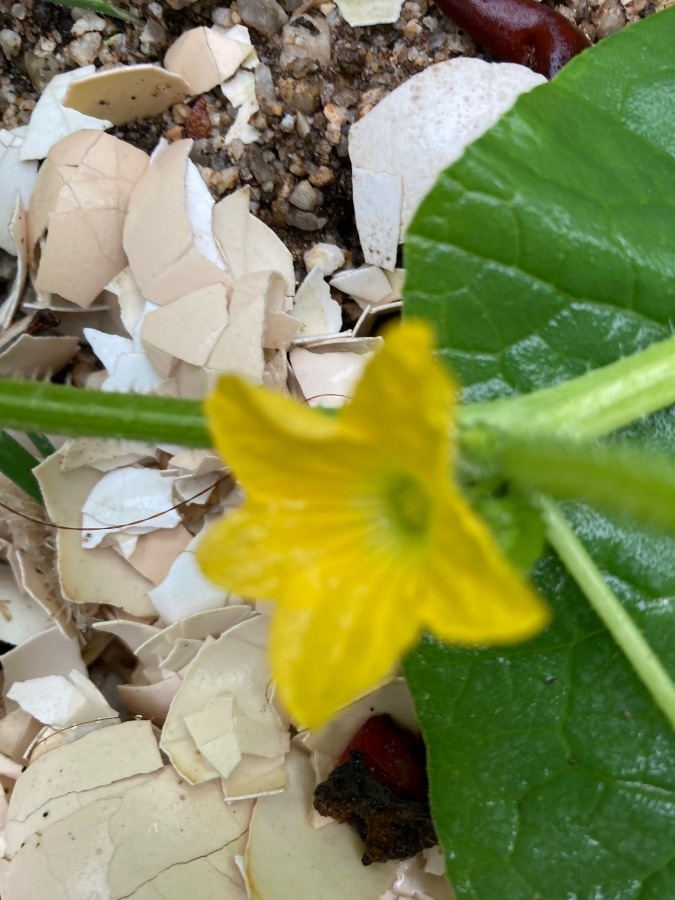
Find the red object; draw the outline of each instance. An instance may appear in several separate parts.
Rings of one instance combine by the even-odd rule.
[[[571,58],[590,46],[590,41],[579,29],[562,15],[537,0],[435,0],[437,6],[452,19],[476,42],[501,61],[522,64],[549,78],[556,74]]]
[[[425,749],[422,739],[410,731],[401,727],[389,715],[379,715],[369,718],[350,740],[337,762],[336,768],[348,762],[352,751],[361,752],[373,777],[379,784],[404,791],[416,798],[426,798],[428,789],[427,783]]]

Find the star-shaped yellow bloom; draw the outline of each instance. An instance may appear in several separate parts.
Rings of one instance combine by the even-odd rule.
[[[388,335],[385,345],[368,364],[351,402],[334,417],[233,376],[224,376],[205,404],[217,448],[247,492],[245,504],[214,525],[197,548],[203,572],[216,583],[247,597],[276,600],[271,637],[272,670],[282,700],[295,720],[313,728],[389,674],[425,628],[445,642],[462,645],[508,644],[528,638],[544,628],[550,615],[541,600],[506,560],[491,533],[452,483],[453,459],[452,427],[458,391],[442,364],[434,359],[430,329],[421,322],[403,325]]]

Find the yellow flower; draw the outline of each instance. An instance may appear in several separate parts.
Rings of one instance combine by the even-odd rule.
[[[388,335],[384,348],[369,363],[350,403],[334,417],[233,376],[223,377],[205,405],[216,445],[245,488],[246,504],[214,525],[199,544],[198,557],[205,574],[215,582],[243,596],[276,600],[271,637],[272,670],[282,700],[295,720],[313,728],[389,674],[425,628],[444,641],[465,646],[517,642],[536,634],[550,618],[541,600],[506,560],[485,524],[476,515],[451,481],[454,447],[450,436],[458,391],[440,362],[434,359],[430,329],[420,322],[403,325]]]

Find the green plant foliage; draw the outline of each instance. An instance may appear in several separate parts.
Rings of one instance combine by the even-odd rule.
[[[628,28],[577,58],[552,82],[519,99],[513,110],[442,176],[411,224],[406,249],[406,311],[436,321],[443,353],[464,384],[469,401],[519,394],[560,382],[633,353],[669,336],[675,303],[675,8]],[[407,660],[406,669],[427,739],[434,818],[458,897],[480,900],[630,900],[668,900],[675,895],[675,744],[669,724],[560,562],[547,554],[536,565],[533,577],[556,613],[552,627],[534,642],[513,648],[460,653],[426,639]],[[578,503],[564,507],[568,520],[667,670],[675,672],[675,630],[672,607],[675,590],[675,542],[608,519]],[[675,413],[666,410],[630,427],[630,437],[642,448],[672,455]]]
[[[0,471],[22,490],[38,502],[42,502],[41,492],[32,470],[38,464],[38,460],[28,451],[10,434],[4,430],[0,430]]]
[[[104,0],[46,0],[48,2],[60,5],[88,10],[101,15],[106,15],[137,26],[142,26],[143,22],[139,18],[132,14],[118,8],[109,3]]]

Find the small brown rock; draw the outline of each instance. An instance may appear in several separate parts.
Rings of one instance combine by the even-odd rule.
[[[309,176],[309,182],[316,187],[323,187],[333,182],[334,178],[334,174],[332,170],[326,166],[318,166]]]
[[[199,98],[192,107],[185,123],[185,136],[192,139],[198,139],[207,137],[210,134],[211,124],[206,101],[202,98]]]

